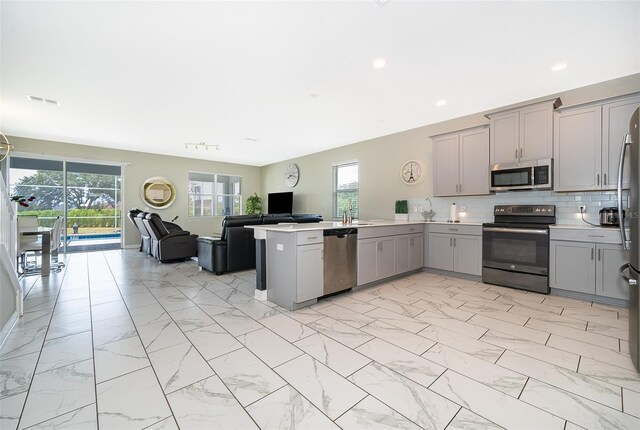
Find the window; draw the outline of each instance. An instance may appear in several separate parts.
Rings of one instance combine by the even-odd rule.
[[[189,174],[189,216],[197,217],[206,216],[216,216],[237,215],[241,214],[241,204],[242,200],[241,191],[241,187],[242,177],[236,176],[191,172]]]
[[[333,167],[334,211],[334,217],[341,218],[344,211],[348,210],[350,204],[352,208],[352,218],[359,218],[359,204],[358,181],[358,162],[348,162],[335,165]]]

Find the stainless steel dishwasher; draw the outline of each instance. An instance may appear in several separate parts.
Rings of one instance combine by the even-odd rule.
[[[339,228],[337,229],[328,229],[323,231],[324,240],[323,295],[326,295],[349,289],[356,286],[357,280],[357,229],[351,228]]]

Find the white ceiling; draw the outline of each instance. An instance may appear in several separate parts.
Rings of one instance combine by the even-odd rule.
[[[635,73],[640,72],[640,2],[438,2],[393,0],[381,7],[377,1],[231,2],[128,1],[36,2],[1,1],[1,130],[10,135],[248,164],[259,166]],[[185,150],[184,142],[203,142],[222,145],[219,151]],[[28,102],[27,94],[61,101],[60,107]],[[387,59],[387,68],[374,70],[371,62],[380,56]],[[563,72],[551,72],[550,65],[563,61],[570,65]],[[443,108],[435,105],[440,98],[449,101]]]

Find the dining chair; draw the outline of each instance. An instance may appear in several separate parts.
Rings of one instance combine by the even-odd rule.
[[[50,250],[51,266],[51,270],[54,270],[58,272],[65,266],[64,262],[59,261],[59,248],[61,247],[62,243],[61,239],[63,227],[63,220],[61,216],[58,216],[55,222],[51,232]]]
[[[21,234],[27,232],[38,232],[38,216],[19,216],[17,219],[19,240],[18,261],[18,265],[19,273],[24,274],[35,274],[39,272],[37,264],[37,256],[42,250],[42,240],[36,235],[27,235]],[[33,256],[33,260],[29,261],[29,256]]]

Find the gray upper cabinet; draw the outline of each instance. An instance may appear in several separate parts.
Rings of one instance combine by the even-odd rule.
[[[563,191],[616,190],[619,159],[623,140],[628,131],[629,120],[634,110],[640,107],[640,96],[620,98],[606,102],[599,102],[581,107],[569,108],[555,113],[554,142],[554,191]],[[623,179],[623,188],[629,188],[628,168]]]
[[[484,126],[438,136],[433,138],[434,168],[434,196],[471,195],[489,194],[489,174],[488,170],[489,164],[489,128]]]
[[[518,161],[519,143],[519,112],[510,112],[490,117],[490,131],[491,129],[490,144],[490,164],[514,163]]]
[[[499,112],[489,115],[491,132],[490,141],[490,163],[495,164],[518,163],[516,162],[553,158],[553,110],[561,103],[559,99],[552,100],[503,112]]]
[[[629,121],[632,114],[640,105],[640,96],[628,99],[602,105],[602,145],[603,189],[617,189],[617,176],[620,154],[623,141],[629,131]],[[630,170],[628,167],[624,173],[623,182],[623,188],[628,189],[630,185]],[[628,166],[630,153],[627,150],[626,157],[626,166]]]
[[[459,155],[458,134],[440,136],[433,141],[434,167],[434,196],[444,196],[457,195],[459,187]]]
[[[586,108],[565,110],[556,114],[554,140],[555,138],[554,175],[554,191],[590,190],[601,190],[601,105]]]

